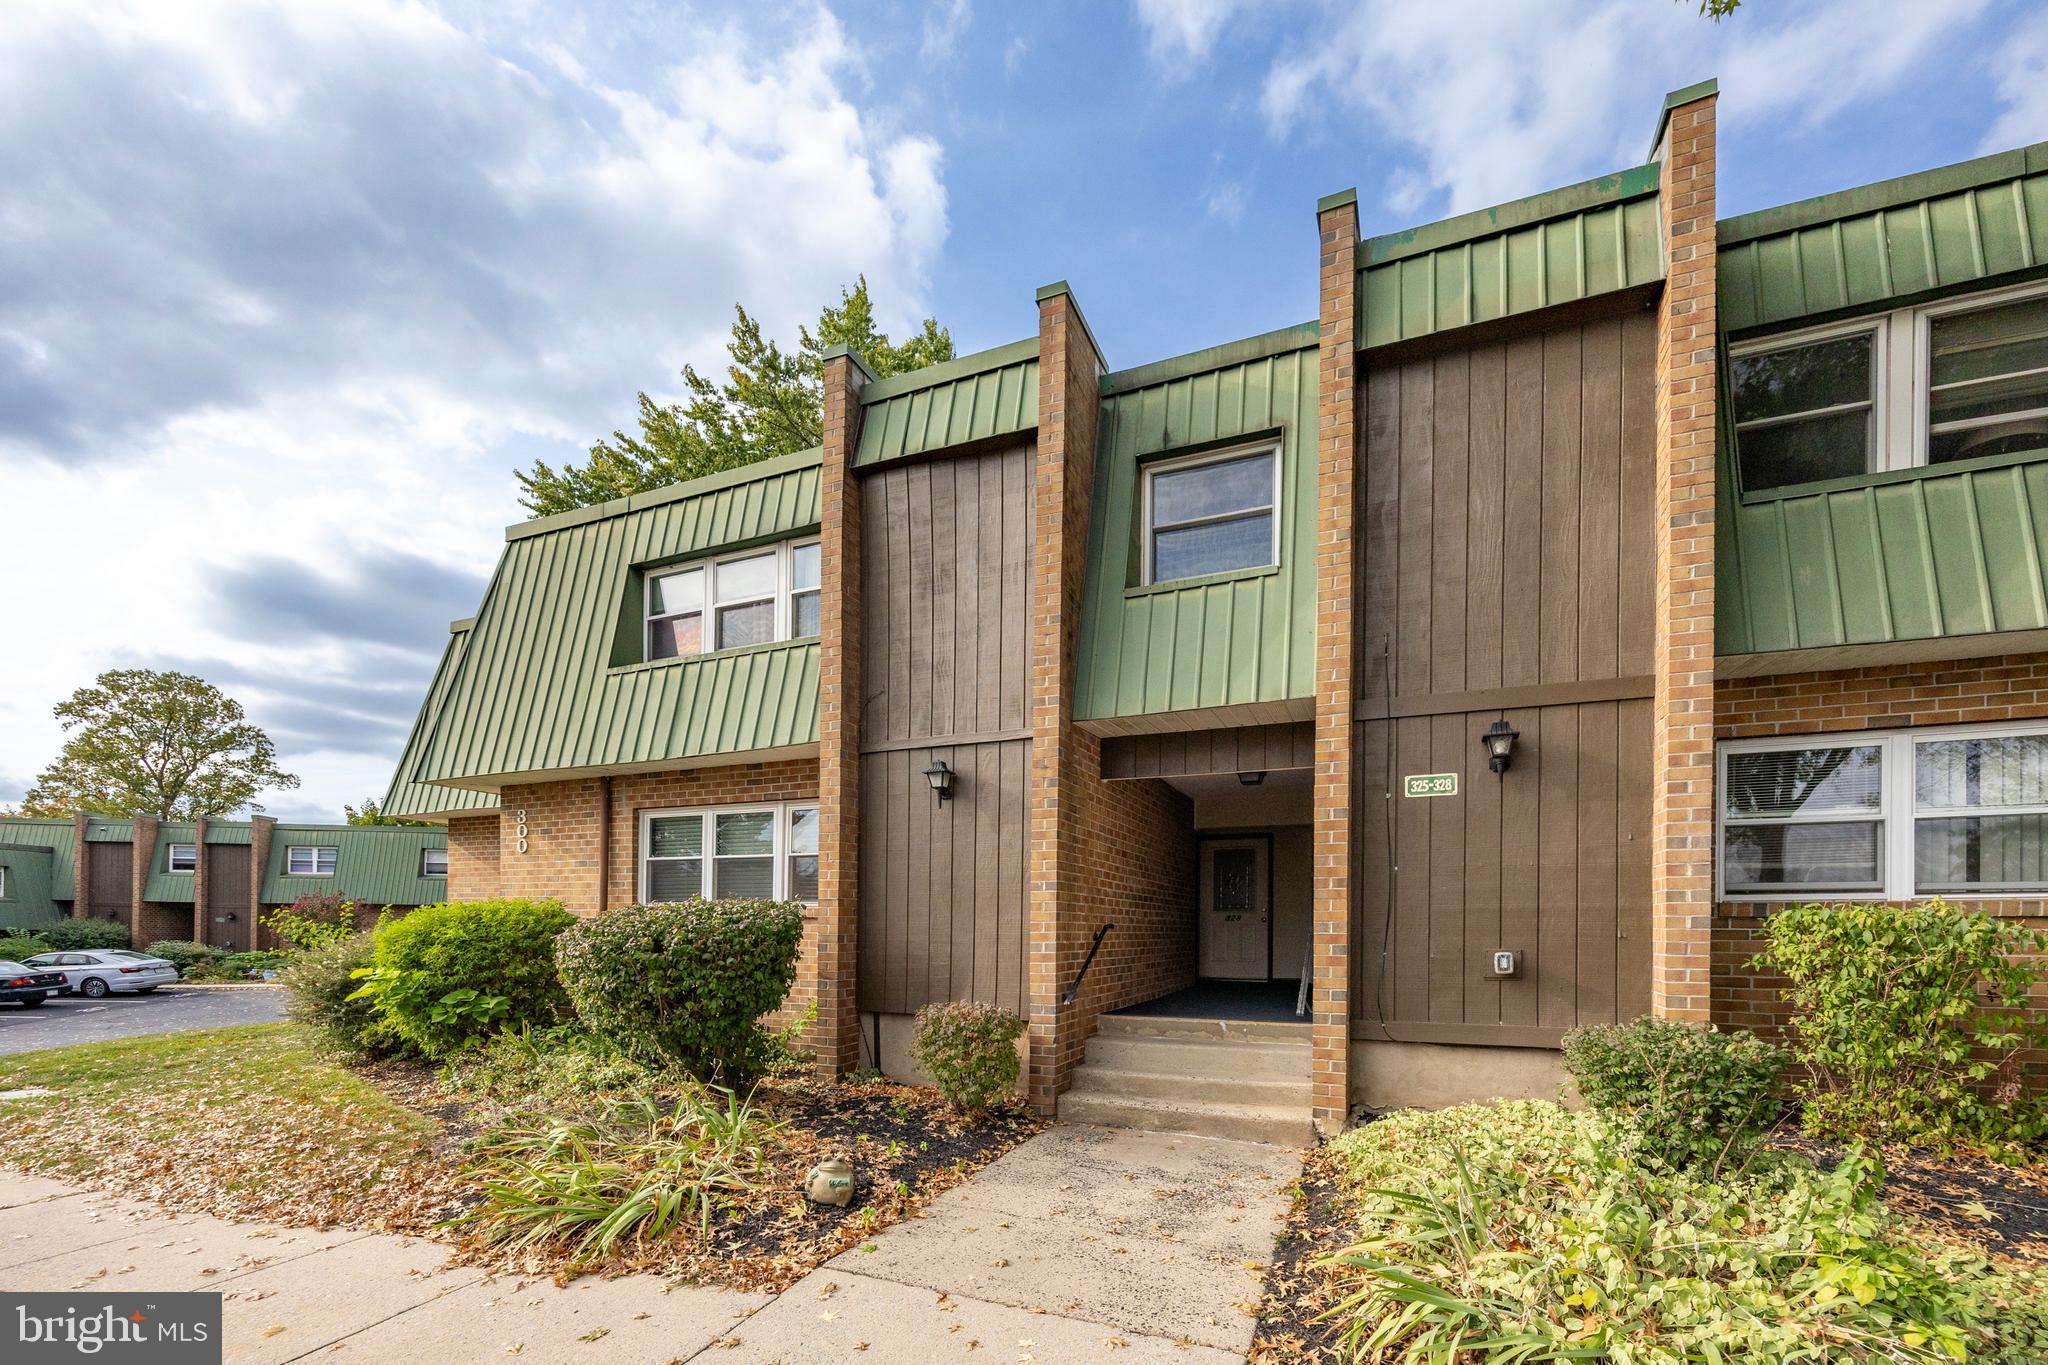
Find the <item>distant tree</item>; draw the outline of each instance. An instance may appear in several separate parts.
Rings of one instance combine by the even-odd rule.
[[[53,710],[69,736],[56,760],[40,774],[21,802],[23,813],[50,816],[80,811],[116,817],[148,815],[166,819],[189,819],[263,808],[253,798],[264,791],[296,789],[300,779],[277,768],[272,740],[247,720],[240,704],[203,679],[179,672],[131,669],[107,671]]]
[[[816,332],[802,327],[793,353],[763,337],[758,321],[737,304],[723,384],[686,365],[681,373],[688,397],[678,404],[661,404],[640,392],[638,435],[615,431],[611,439],[593,445],[587,463],[556,469],[541,460],[516,475],[523,490],[521,504],[535,516],[567,511],[821,444],[824,352],[838,343],[851,346],[880,378],[950,359],[955,355],[950,332],[930,318],[899,345],[877,327],[865,276],[820,314]]]
[[[379,803],[375,797],[365,797],[360,807],[344,804],[346,824],[357,826],[405,826],[422,827],[431,823],[386,815],[381,810]]]

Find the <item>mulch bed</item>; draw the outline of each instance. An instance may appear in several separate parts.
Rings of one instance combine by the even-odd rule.
[[[1885,1201],[1893,1210],[1919,1220],[1943,1238],[1999,1259],[2048,1264],[2048,1164],[2018,1169],[1964,1153],[1945,1157],[1893,1146],[1884,1150]],[[1829,1169],[1847,1153],[1842,1146],[1790,1136],[1779,1139],[1776,1145],[1802,1154]]]
[[[932,1199],[1047,1125],[1022,1107],[998,1108],[970,1121],[954,1113],[932,1090],[885,1082],[827,1084],[801,1079],[764,1083],[752,1096],[755,1106],[785,1125],[769,1153],[769,1171],[754,1190],[724,1199],[707,1235],[687,1234],[620,1255],[594,1269],[601,1273],[647,1272],[742,1289],[780,1291],[835,1255],[861,1245],[882,1228],[915,1215]],[[469,1141],[488,1129],[491,1106],[444,1088],[432,1068],[414,1062],[386,1060],[356,1070],[399,1102],[439,1122],[444,1152],[458,1158]],[[834,1154],[848,1158],[855,1170],[854,1196],[846,1208],[814,1205],[802,1194],[807,1175],[817,1163]],[[567,1262],[564,1253],[546,1249],[510,1253],[465,1241],[461,1255],[477,1263],[527,1273],[561,1275]],[[481,1191],[466,1185],[453,1193],[465,1210],[481,1202]]]
[[[1325,1146],[1307,1154],[1295,1198],[1285,1217],[1268,1270],[1249,1359],[1250,1365],[1334,1362],[1340,1360],[1337,1323],[1315,1321],[1340,1298],[1329,1275],[1314,1267],[1320,1259],[1343,1249],[1355,1234],[1355,1221],[1343,1206],[1336,1163]]]

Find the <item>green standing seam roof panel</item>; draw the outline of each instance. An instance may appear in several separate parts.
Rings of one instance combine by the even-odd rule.
[[[57,900],[71,900],[74,893],[75,861],[74,831],[72,821],[25,817],[0,818],[0,845],[48,850],[51,855],[51,877],[50,896]]]
[[[0,937],[17,931],[30,932],[64,918],[54,893],[55,855],[50,847],[31,844],[13,844],[3,841],[8,831],[0,828],[0,868],[6,871],[4,894],[0,894]]]
[[[1720,326],[1730,332],[1860,308],[1879,308],[1908,297],[1959,287],[2048,264],[2048,143],[1726,220],[1718,224],[1718,305]]]
[[[1658,165],[1653,163],[1523,200],[1359,243],[1357,342],[1361,349],[1388,345],[1652,283],[1664,277]]]
[[[764,463],[752,480],[713,475],[700,494],[668,492],[638,508],[591,519],[567,518],[543,531],[515,527],[434,725],[417,781],[460,782],[570,769],[648,764],[812,743],[817,738],[817,641],[811,640],[621,667],[611,667],[613,645],[635,568],[676,562],[731,548],[815,531],[819,520],[819,455],[809,452]]]
[[[1163,367],[1172,377],[1106,394],[1101,400],[1098,454],[1079,651],[1075,717],[1086,721],[1313,696],[1313,641],[1316,603],[1314,455],[1318,353],[1311,329],[1290,329],[1298,334],[1292,349],[1277,349],[1286,338],[1276,333],[1272,353],[1190,374]],[[1282,473],[1279,570],[1130,591],[1139,541],[1139,469],[1148,456],[1279,431]]]
[[[143,897],[145,901],[166,903],[191,902],[194,898],[194,875],[189,873],[173,873],[168,870],[168,848],[174,844],[195,844],[197,840],[197,826],[189,822],[162,821],[159,825],[153,859],[144,882]]]
[[[1037,425],[1038,393],[1037,339],[1031,339],[870,384],[862,394],[863,414],[860,443],[853,461],[857,468],[1032,429]]]
[[[412,818],[496,810],[499,803],[495,794],[428,784],[420,780],[420,773],[448,692],[461,667],[473,622],[463,621],[451,627],[449,638],[380,809],[387,815]]]
[[[279,825],[273,829],[261,895],[264,904],[290,904],[300,896],[338,894],[365,906],[436,904],[447,899],[446,879],[419,875],[425,848],[446,848],[447,835],[443,829],[394,826]],[[336,873],[331,876],[286,876],[287,849],[292,846],[336,847]]]

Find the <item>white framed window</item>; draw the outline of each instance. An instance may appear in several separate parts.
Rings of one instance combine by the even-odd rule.
[[[11,899],[10,883],[11,869],[4,865],[0,865],[0,900]]]
[[[448,874],[448,849],[429,847],[422,850],[420,876],[431,878],[446,878]]]
[[[783,544],[694,562],[647,576],[645,588],[645,656],[649,661],[818,635],[820,619],[820,548],[816,539]]]
[[[338,848],[330,846],[288,846],[286,850],[286,875],[299,876],[333,876],[337,867]]]
[[[196,873],[198,858],[196,844],[174,844],[167,845],[167,854],[166,869],[172,873]]]
[[[1150,584],[1278,564],[1279,555],[1280,450],[1271,443],[1163,461],[1146,467],[1142,474],[1143,534],[1143,579]]]
[[[1729,348],[1730,378],[1743,489],[1749,493],[1822,480],[1986,456],[2048,449],[2048,287],[2032,286],[1992,291],[1739,343]]]
[[[1986,727],[1956,727],[1731,741],[1720,745],[1717,786],[1719,827],[1718,895],[1735,900],[2048,895],[2048,722]]]
[[[815,901],[817,893],[818,837],[816,806],[805,802],[762,805],[643,811],[640,818],[639,861],[639,900],[651,904],[699,897]]]

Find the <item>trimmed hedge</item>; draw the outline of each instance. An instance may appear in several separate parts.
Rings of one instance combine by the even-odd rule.
[[[217,962],[227,956],[223,951],[188,940],[166,940],[150,944],[145,951],[151,955],[165,959],[178,968],[181,979],[198,967]]]
[[[125,926],[115,921],[71,918],[37,929],[32,936],[49,944],[52,951],[82,951],[102,949],[125,949],[131,946],[131,935]]]
[[[547,1027],[565,1019],[569,1003],[553,968],[554,941],[573,921],[573,916],[554,900],[501,899],[447,903],[422,908],[377,930],[372,963],[359,975],[358,997],[371,1001],[395,1035],[410,1047],[431,1058],[447,1057],[506,1028]]]
[[[652,1067],[676,1068],[701,1079],[736,1085],[760,1074],[779,1060],[780,1041],[760,1025],[761,1017],[780,1006],[794,981],[805,912],[800,904],[764,901],[696,899],[679,903],[626,906],[577,922],[556,943],[556,966],[576,1013],[588,1029],[624,1054]]]
[[[54,947],[39,935],[31,936],[20,936],[0,937],[0,960],[20,962],[31,956],[54,951]]]
[[[1026,1028],[1026,1021],[1015,1014],[987,1003],[954,1001],[929,1004],[918,1012],[912,1051],[916,1064],[932,1077],[942,1096],[957,1109],[976,1114],[1015,1093],[1020,1071],[1016,1042]]]
[[[1631,1133],[1638,1156],[1675,1169],[1715,1171],[1744,1158],[1782,1109],[1776,1094],[1787,1060],[1782,1050],[1749,1032],[1718,1032],[1710,1027],[1644,1016],[1632,1023],[1591,1027],[1567,1033],[1563,1046],[1564,1062],[1586,1103]]]

